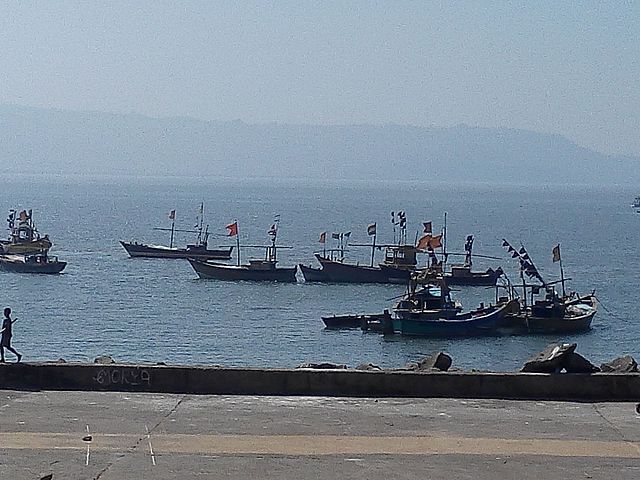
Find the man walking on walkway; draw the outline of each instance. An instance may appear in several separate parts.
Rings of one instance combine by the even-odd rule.
[[[17,352],[16,350],[11,347],[12,329],[12,325],[17,320],[11,320],[10,315],[12,310],[8,307],[4,309],[4,318],[2,324],[1,334],[0,341],[0,364],[5,362],[4,350],[5,348],[13,353],[17,358],[17,362],[20,362],[22,355]]]

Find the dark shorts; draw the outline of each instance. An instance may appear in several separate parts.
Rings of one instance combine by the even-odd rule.
[[[0,340],[0,346],[5,347],[10,347],[11,345],[11,337],[6,337],[8,338],[2,337]]]

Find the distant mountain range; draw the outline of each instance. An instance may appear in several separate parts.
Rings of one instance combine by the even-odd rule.
[[[0,158],[4,171],[56,174],[164,175],[242,177],[279,177],[378,180],[422,180],[426,181],[513,184],[634,184],[640,180],[640,158],[606,155],[581,147],[561,136],[504,128],[478,128],[461,125],[447,128],[398,125],[349,125],[335,126],[268,124],[247,124],[239,121],[221,122],[178,117],[157,119],[138,115],[64,111],[5,105],[0,107]]]

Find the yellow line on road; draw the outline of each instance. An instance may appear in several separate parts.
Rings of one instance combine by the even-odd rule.
[[[172,454],[249,454],[307,456],[311,455],[370,454],[412,455],[455,454],[486,455],[533,455],[575,457],[640,458],[640,442],[543,439],[518,439],[455,437],[441,436],[437,437],[417,436],[410,437],[374,436],[337,436],[269,435],[265,436],[247,435],[155,434],[154,439],[154,451],[157,456]],[[0,434],[0,446],[4,449],[46,450],[67,449],[84,449],[86,445],[78,434],[58,433],[12,432]],[[118,434],[93,435],[91,449],[97,451],[123,451],[135,445],[144,435]]]

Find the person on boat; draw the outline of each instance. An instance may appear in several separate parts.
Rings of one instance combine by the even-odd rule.
[[[0,341],[0,363],[5,363],[4,348],[13,353],[17,358],[17,362],[20,362],[22,355],[17,352],[11,345],[12,331],[12,326],[15,321],[10,318],[11,311],[8,307],[4,309],[4,318],[2,324],[1,334]]]

